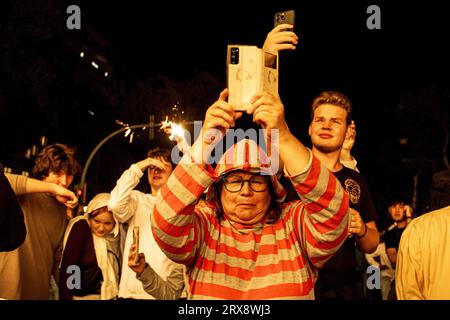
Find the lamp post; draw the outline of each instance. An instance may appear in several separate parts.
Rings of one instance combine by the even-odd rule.
[[[115,131],[107,136],[97,144],[90,154],[85,164],[83,169],[79,186],[77,190],[77,195],[79,195],[79,190],[83,190],[84,189],[87,172],[92,161],[94,157],[101,147],[112,138],[117,135],[128,130],[140,128],[148,128],[152,129],[161,126],[158,124],[136,124],[138,125],[133,125],[124,127]],[[83,193],[83,199],[85,196],[84,191]]]

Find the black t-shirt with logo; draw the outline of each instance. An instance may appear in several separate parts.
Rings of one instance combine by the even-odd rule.
[[[366,181],[360,173],[344,166],[341,170],[333,173],[347,192],[349,196],[350,207],[358,211],[362,219],[365,223],[379,219],[369,190]],[[355,241],[356,241],[354,236],[347,239],[342,246],[326,263],[321,270],[332,273],[343,274],[341,275],[354,272],[357,267]],[[289,180],[283,177],[279,180],[287,191],[286,201],[298,200],[299,197]]]
[[[378,218],[372,198],[366,182],[362,175],[356,171],[343,166],[341,170],[333,173],[347,192],[349,196],[350,207],[358,212],[365,223],[376,220]],[[356,270],[357,266],[355,246],[355,236],[346,239],[342,246],[325,264],[321,270],[332,273],[340,273],[344,274]]]

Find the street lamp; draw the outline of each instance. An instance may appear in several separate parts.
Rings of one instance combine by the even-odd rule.
[[[128,126],[122,128],[115,131],[107,136],[97,144],[90,154],[84,166],[82,173],[80,182],[77,191],[77,195],[80,195],[80,193],[85,197],[84,192],[80,191],[84,189],[87,172],[92,161],[94,157],[101,147],[112,138],[117,135],[123,132],[134,129],[141,128],[145,128],[149,127],[151,129],[161,126],[158,124],[146,124],[140,124]]]

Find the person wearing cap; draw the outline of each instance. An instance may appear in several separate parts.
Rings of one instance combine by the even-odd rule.
[[[184,267],[173,262],[164,254],[156,243],[152,233],[150,222],[156,195],[167,180],[172,171],[172,166],[170,154],[170,150],[157,148],[148,151],[147,158],[131,165],[121,176],[117,181],[116,185],[112,191],[108,206],[118,221],[127,226],[122,267],[121,279],[119,285],[119,298],[128,299],[168,299],[172,300],[180,298],[184,287]],[[134,270],[128,266],[129,255],[133,253],[132,247],[133,239],[133,231],[135,227],[139,227],[139,243],[138,254],[143,253],[148,265],[145,271],[138,268]],[[151,193],[144,193],[135,189],[146,171],[148,182],[151,188]]]
[[[108,209],[107,205],[111,195],[107,193],[99,193],[88,204],[86,214],[72,219],[69,223],[65,233],[63,255],[60,268],[60,276],[59,287],[61,300],[100,300],[117,299],[121,257],[119,241],[119,224],[114,218],[113,214]]]
[[[188,299],[314,299],[314,283],[318,268],[337,251],[346,238],[348,233],[349,203],[348,197],[337,180],[307,148],[291,134],[285,121],[284,108],[280,98],[265,92],[260,92],[254,95],[247,113],[264,129],[267,139],[273,142],[270,152],[265,152],[254,140],[243,139],[226,150],[214,169],[209,162],[211,154],[228,130],[235,126],[235,121],[242,116],[242,112],[237,112],[226,100],[228,93],[225,89],[217,101],[208,108],[200,135],[191,148],[183,157],[158,195],[151,220],[153,233],[157,242],[166,255],[174,261],[186,265],[188,278]],[[276,178],[278,153],[287,174],[302,200],[283,203],[286,193]],[[206,203],[197,201],[208,187]]]

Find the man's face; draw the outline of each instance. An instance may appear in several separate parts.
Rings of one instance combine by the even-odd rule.
[[[169,177],[172,172],[172,168],[171,163],[170,163],[161,158],[156,159],[160,161],[164,164],[164,169],[162,170],[159,168],[154,166],[150,166],[147,170],[148,170],[148,180],[152,190],[159,190],[167,181]]]
[[[270,183],[267,176],[263,176],[240,171],[242,172],[233,172],[226,176],[222,186],[220,197],[224,214],[229,220],[243,224],[253,224],[262,221],[268,212],[270,204],[270,196],[268,183]],[[240,181],[251,179],[252,188],[249,181],[243,183],[241,191],[231,192],[226,189],[237,190],[240,186]],[[265,190],[258,192],[253,190]]]
[[[347,111],[341,107],[329,104],[322,104],[314,112],[314,116],[310,125],[309,130],[313,147],[319,151],[325,154],[340,150],[345,138],[347,130],[347,125],[346,121],[347,115]]]
[[[69,175],[63,172],[58,173],[52,172],[50,172],[48,176],[43,179],[44,182],[54,183],[63,187],[68,188],[71,184],[73,180],[73,175]]]
[[[390,215],[394,222],[399,222],[404,220],[405,206],[403,203],[396,203],[389,206],[388,210]]]

